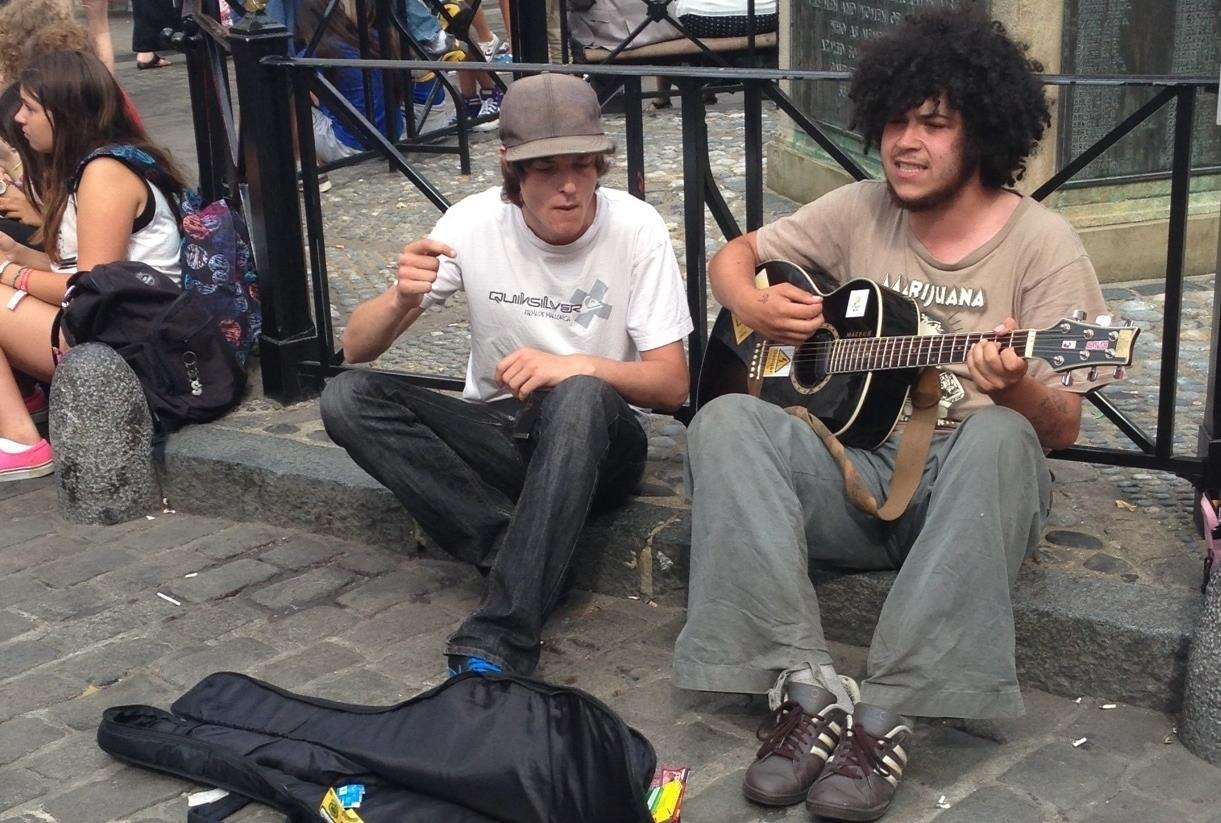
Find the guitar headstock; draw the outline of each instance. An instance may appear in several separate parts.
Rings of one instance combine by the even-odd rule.
[[[1096,369],[1106,366],[1115,367],[1117,379],[1123,376],[1123,368],[1132,363],[1135,341],[1141,329],[1130,324],[1112,327],[1110,316],[1100,315],[1093,324],[1084,322],[1084,312],[1077,311],[1072,318],[1064,318],[1048,328],[1036,332],[1030,353],[1046,361],[1054,372],[1066,372],[1083,368],[1091,369],[1090,381],[1095,379]]]

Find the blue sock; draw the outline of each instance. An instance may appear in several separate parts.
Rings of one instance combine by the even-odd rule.
[[[502,674],[502,668],[482,658],[473,656],[465,657],[449,656],[447,669],[449,676],[453,677],[466,672],[471,672],[479,674]]]

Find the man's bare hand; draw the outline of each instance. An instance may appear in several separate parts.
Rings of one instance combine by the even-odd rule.
[[[734,312],[738,320],[771,341],[791,345],[798,345],[804,342],[823,324],[822,311],[822,298],[805,291],[789,283],[782,283],[759,291],[744,300]]]
[[[594,374],[592,360],[584,355],[554,355],[530,348],[521,348],[499,361],[494,377],[520,401],[525,401],[533,391],[542,388],[552,388],[569,377]]]
[[[444,243],[429,238],[425,238],[406,245],[397,260],[395,294],[400,307],[406,310],[416,308],[420,305],[423,296],[429,293],[437,277],[440,256],[456,257],[454,250]]]
[[[990,395],[1005,391],[1020,382],[1028,372],[1028,363],[1011,348],[1002,349],[992,340],[983,340],[973,346],[968,353],[966,363],[970,377],[980,390]],[[1010,332],[1017,328],[1017,323],[1012,317],[1007,319],[993,330],[998,333]]]

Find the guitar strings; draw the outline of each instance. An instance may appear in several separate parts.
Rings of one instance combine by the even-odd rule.
[[[1018,342],[1016,338],[1027,337],[1038,330],[1016,330],[1008,333],[966,333],[959,335],[909,335],[885,337],[839,339],[800,344],[791,359],[795,363],[827,358],[830,349],[840,349],[834,353],[846,359],[853,358],[857,359],[875,357],[890,358],[894,357],[921,360],[934,355],[933,346],[937,347],[935,361],[945,354],[945,340],[950,339],[950,355],[955,356],[961,347],[963,358],[975,343],[990,339],[1005,348],[1014,348],[1025,345],[1027,341]],[[1039,344],[1037,338],[1031,352],[1045,359],[1056,356],[1067,356],[1072,352],[1085,350],[1067,349],[1055,345]],[[1080,364],[1084,367],[1091,366],[1087,359]],[[911,363],[909,367],[934,364]]]

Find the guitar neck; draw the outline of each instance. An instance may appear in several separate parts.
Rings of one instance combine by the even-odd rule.
[[[981,341],[988,340],[995,341],[1000,348],[1012,348],[1021,356],[1028,359],[1039,356],[1034,354],[1035,330],[1027,329],[1000,333],[992,332],[939,335],[923,335],[837,339],[827,353],[827,371],[831,373],[847,373],[899,369],[906,369],[965,363],[970,348]]]

